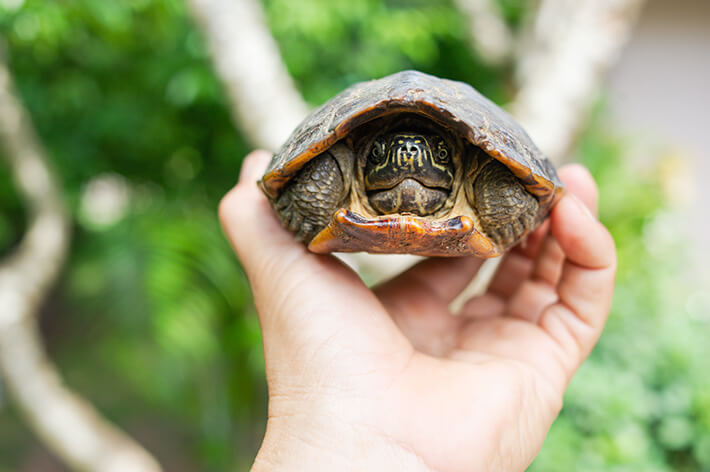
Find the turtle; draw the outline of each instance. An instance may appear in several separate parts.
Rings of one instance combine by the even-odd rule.
[[[310,113],[293,132],[273,158],[259,184],[284,224],[312,252],[323,254],[333,252],[405,253],[427,256],[474,256],[486,258],[499,256],[518,243],[542,223],[563,193],[563,187],[550,160],[539,150],[519,124],[506,112],[466,83],[441,78],[410,70],[352,85]]]

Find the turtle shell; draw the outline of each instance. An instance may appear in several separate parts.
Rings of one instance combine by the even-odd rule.
[[[285,186],[305,164],[331,147],[354,130],[373,120],[399,113],[421,115],[466,140],[506,166],[539,202],[539,216],[544,217],[561,195],[563,187],[551,163],[522,128],[509,114],[465,83],[439,78],[416,71],[404,71],[383,78],[353,85],[313,111],[294,131],[272,160],[261,182],[262,189],[272,201],[278,198]],[[308,245],[313,252],[347,251],[404,252],[426,255],[456,255],[475,254],[481,257],[492,257],[502,254],[506,248],[498,246],[475,229],[471,220],[465,217],[442,221],[426,221],[408,216],[387,216],[370,221],[360,221],[359,216],[343,210],[335,214],[330,225]]]
[[[536,196],[542,206],[549,206],[561,193],[562,185],[551,163],[517,122],[505,111],[465,83],[440,78],[416,71],[404,71],[380,79],[355,84],[314,110],[294,131],[270,163],[262,180],[263,190],[272,198],[276,198],[283,187],[309,160],[325,151],[353,130],[367,122],[385,115],[404,112],[420,114],[457,133],[508,167],[530,193]]]

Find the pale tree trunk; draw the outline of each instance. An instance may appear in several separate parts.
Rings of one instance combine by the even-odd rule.
[[[456,5],[466,18],[468,29],[468,35],[473,49],[477,51],[482,58],[491,64],[500,64],[509,59],[513,51],[514,41],[513,35],[502,17],[495,0],[455,0]]]
[[[598,96],[609,69],[616,61],[631,32],[636,19],[643,5],[644,0],[541,0],[537,13],[520,40],[516,74],[519,90],[509,109],[528,132],[538,146],[557,164],[565,160],[583,124],[591,105]]]
[[[7,389],[23,417],[54,453],[73,469],[86,471],[135,472],[158,472],[160,468],[156,461],[138,444],[103,418],[92,405],[64,385],[57,371],[45,353],[39,336],[36,317],[37,311],[60,271],[67,253],[70,223],[62,203],[62,197],[27,114],[15,95],[10,74],[5,64],[0,62],[0,141],[3,156],[9,164],[16,187],[24,199],[30,216],[28,229],[16,250],[0,263],[0,371]]]
[[[308,112],[308,107],[297,90],[282,60],[277,46],[266,24],[260,4],[255,0],[188,0],[193,16],[204,32],[217,74],[226,89],[233,118],[253,145],[275,152]]]

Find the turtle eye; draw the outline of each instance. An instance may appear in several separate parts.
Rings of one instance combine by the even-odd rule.
[[[449,156],[449,152],[447,148],[444,143],[439,143],[438,147],[437,156],[440,161],[447,164]]]
[[[370,158],[373,162],[377,162],[381,161],[384,156],[384,143],[379,141],[375,141],[372,146],[370,153]]]

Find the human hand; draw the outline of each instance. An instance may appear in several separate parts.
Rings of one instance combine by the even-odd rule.
[[[589,211],[596,211],[597,191],[590,174],[579,165],[564,166],[559,173],[569,191],[552,210],[550,219],[521,245],[506,255],[486,294],[468,301],[456,316],[449,311],[450,302],[466,287],[483,262],[473,257],[426,260],[371,291],[356,274],[334,257],[310,253],[285,230],[256,185],[270,159],[268,154],[258,150],[245,159],[238,185],[227,194],[220,205],[220,220],[249,277],[262,330],[269,397],[268,429],[252,470],[353,470],[522,471],[534,458],[560,409],[567,384],[598,339],[609,310],[615,278],[616,259],[613,238]]]

